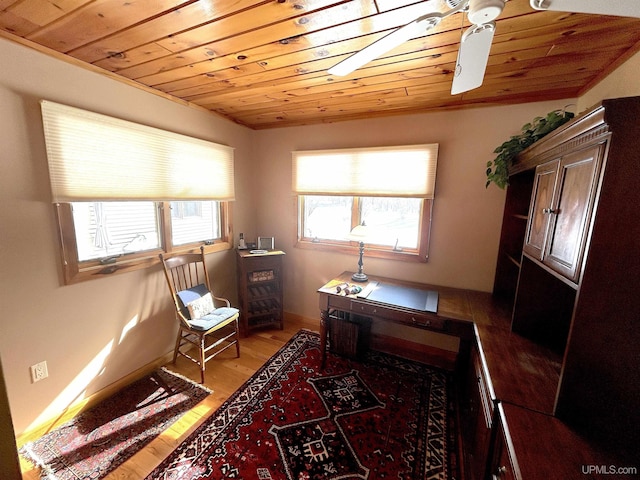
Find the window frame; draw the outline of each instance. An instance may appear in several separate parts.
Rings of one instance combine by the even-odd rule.
[[[425,198],[420,198],[422,205],[419,223],[418,249],[409,249],[395,250],[390,246],[375,245],[365,244],[364,257],[380,258],[410,262],[416,262],[427,263],[429,258],[429,248],[433,208],[433,199]],[[304,237],[304,203],[306,195],[296,195],[295,204],[297,223],[296,248],[326,251],[355,255],[359,254],[359,242],[347,240],[342,241],[338,240],[324,239],[315,240],[309,237]],[[352,196],[354,200],[352,205],[351,224],[352,229],[360,223],[360,197],[370,197],[362,194],[361,196]]]
[[[68,285],[99,278],[113,274],[128,272],[151,267],[160,264],[159,254],[196,253],[203,244],[206,253],[232,249],[231,214],[230,202],[218,200],[220,204],[221,239],[217,239],[212,243],[202,241],[176,246],[172,244],[171,225],[171,210],[169,201],[155,201],[158,212],[160,248],[127,254],[128,255],[108,261],[96,259],[79,262],[77,252],[77,244],[71,203],[54,203],[60,244],[60,249],[63,271],[64,283]]]
[[[175,206],[171,206],[172,214],[177,210],[180,215],[172,215],[177,218],[184,219],[195,216],[202,216],[202,208],[201,201],[189,200],[177,200],[175,201],[169,202],[170,204],[175,203]],[[194,203],[198,204],[198,209],[199,211],[195,214],[189,214],[185,213],[184,204],[187,203]],[[182,205],[182,207],[179,206]]]

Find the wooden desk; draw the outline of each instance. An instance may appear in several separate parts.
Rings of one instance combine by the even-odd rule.
[[[328,282],[318,290],[321,315],[320,328],[322,359],[321,367],[324,368],[326,353],[329,317],[332,311],[339,311],[369,317],[375,322],[391,322],[421,329],[452,335],[460,338],[459,364],[466,361],[470,344],[474,339],[474,313],[469,291],[465,290],[401,281],[384,277],[370,276],[368,281],[391,286],[437,292],[439,297],[437,312],[433,313],[422,310],[384,303],[336,291],[336,286],[345,283],[366,287],[368,283],[358,283],[351,280],[352,272],[343,272],[342,274]]]
[[[337,292],[335,286],[341,283],[353,284],[350,272],[345,272],[318,289],[321,314],[320,330],[323,368],[326,354],[329,316],[336,311],[369,317],[374,322],[390,322],[460,337],[460,344],[455,374],[460,392],[460,411],[464,427],[464,448],[469,459],[477,458],[469,467],[469,478],[485,478],[483,473],[491,473],[494,477],[533,480],[555,478],[596,478],[591,474],[586,474],[585,469],[621,467],[635,468],[634,473],[626,475],[606,475],[610,478],[636,478],[639,466],[636,452],[627,452],[619,445],[605,447],[588,441],[579,433],[551,414],[555,391],[560,373],[561,359],[544,348],[510,331],[510,310],[497,302],[487,293],[406,282],[380,277],[370,277],[370,281],[415,289],[435,290],[439,293],[438,312],[432,313],[382,303]],[[484,413],[483,400],[492,410]],[[489,425],[486,418],[493,418]]]

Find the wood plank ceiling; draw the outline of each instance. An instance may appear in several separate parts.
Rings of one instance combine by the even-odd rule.
[[[465,15],[451,15],[426,35],[411,40],[346,77],[330,76],[327,69],[356,51],[427,12],[447,10],[442,0],[27,0],[0,0],[0,28],[3,36],[65,59],[70,57],[99,72],[209,110],[253,129],[260,129],[448,109],[569,98],[580,94],[640,49],[640,20],[630,18],[533,11],[526,0],[509,0],[500,15],[483,86],[475,90],[454,96],[449,93],[461,31],[469,25]]]

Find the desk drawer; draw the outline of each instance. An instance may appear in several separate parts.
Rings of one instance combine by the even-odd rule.
[[[446,327],[446,320],[433,315],[415,313],[399,310],[385,306],[369,304],[352,299],[349,308],[351,312],[357,313],[363,315],[382,317],[384,319],[417,327],[426,328],[445,331]]]
[[[335,309],[344,311],[349,312],[351,308],[351,304],[354,298],[350,297],[337,295],[328,295],[328,309]]]

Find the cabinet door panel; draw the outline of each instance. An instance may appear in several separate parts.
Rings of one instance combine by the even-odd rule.
[[[549,227],[550,216],[548,212],[552,205],[554,190],[559,162],[559,160],[554,160],[537,167],[535,176],[532,196],[532,200],[529,213],[529,222],[525,238],[524,251],[533,257],[539,260],[543,259]]]
[[[489,450],[492,423],[493,407],[491,396],[487,387],[488,381],[483,368],[477,346],[473,345],[467,381],[467,391],[465,396],[464,425],[463,423],[464,448],[467,464],[467,476],[469,480],[484,480]]]
[[[503,404],[498,404],[498,419],[495,423],[496,434],[493,447],[491,462],[489,466],[489,478],[492,480],[521,480],[523,479],[515,453],[511,436],[505,415]]]
[[[576,281],[579,274],[579,269],[581,262],[597,180],[595,173],[599,165],[603,149],[603,145],[596,145],[587,149],[567,155],[562,160],[560,164],[556,194],[551,217],[552,221],[546,257],[544,262],[552,268],[572,280]]]

